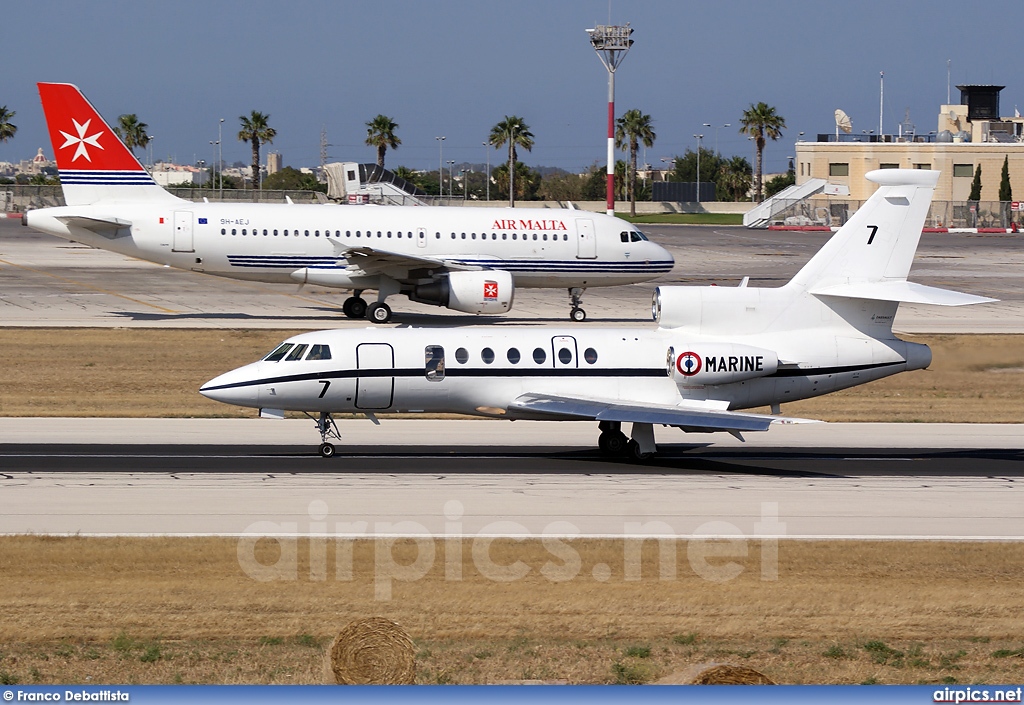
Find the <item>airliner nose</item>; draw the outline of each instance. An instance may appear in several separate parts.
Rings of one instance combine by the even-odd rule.
[[[200,388],[199,392],[208,398],[228,404],[259,408],[259,373],[258,362],[225,373],[209,381]]]

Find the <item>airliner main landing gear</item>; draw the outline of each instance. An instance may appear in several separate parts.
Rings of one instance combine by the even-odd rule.
[[[582,297],[586,289],[578,287],[568,289],[572,308],[570,313],[570,317],[573,321],[582,322],[586,319],[586,311],[581,307]]]
[[[346,317],[351,318],[358,319],[365,318],[367,311],[367,302],[361,298],[362,290],[355,290],[352,296],[346,299],[343,304],[342,310]]]
[[[366,316],[371,322],[383,324],[388,322],[392,316],[392,311],[386,303],[382,302],[376,302],[369,305],[366,311]]]
[[[330,413],[322,411],[317,419],[307,412],[305,412],[307,416],[315,421],[322,440],[318,450],[319,454],[326,459],[335,456],[336,449],[334,445],[327,440],[329,438],[340,441],[341,435]]]

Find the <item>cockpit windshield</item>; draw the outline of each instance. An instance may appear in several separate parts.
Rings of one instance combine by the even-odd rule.
[[[283,343],[263,359],[263,361],[270,362],[276,362],[281,360],[295,344],[289,343]]]
[[[648,237],[643,233],[637,230],[632,230],[630,231],[622,231],[620,234],[620,239],[622,243],[648,241]]]

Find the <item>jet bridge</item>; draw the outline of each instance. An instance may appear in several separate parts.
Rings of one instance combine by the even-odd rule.
[[[828,184],[827,180],[818,178],[812,178],[801,184],[788,187],[771,198],[766,200],[746,213],[743,218],[743,225],[749,228],[766,228],[776,216],[825,189]]]
[[[388,170],[375,164],[343,163],[339,162],[324,165],[328,183],[328,198],[337,201],[352,203],[376,203],[386,205],[429,205],[421,197],[426,195],[422,190]]]

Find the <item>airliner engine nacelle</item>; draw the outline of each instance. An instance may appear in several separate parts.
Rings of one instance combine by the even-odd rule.
[[[720,323],[723,316],[738,317],[748,309],[756,309],[761,300],[761,289],[751,287],[684,286],[662,286],[655,289],[652,304],[653,319],[663,328],[677,328],[684,327],[696,331],[701,329],[702,325]]]
[[[511,273],[503,270],[485,270],[481,271],[455,271],[428,283],[415,286],[409,296],[413,301],[442,306],[467,313],[482,314],[492,314],[505,313],[512,308],[514,293],[514,286]]]
[[[692,342],[675,345],[669,348],[667,358],[670,375],[679,386],[701,386],[734,383],[774,374],[778,367],[778,355],[769,350],[741,344]]]

